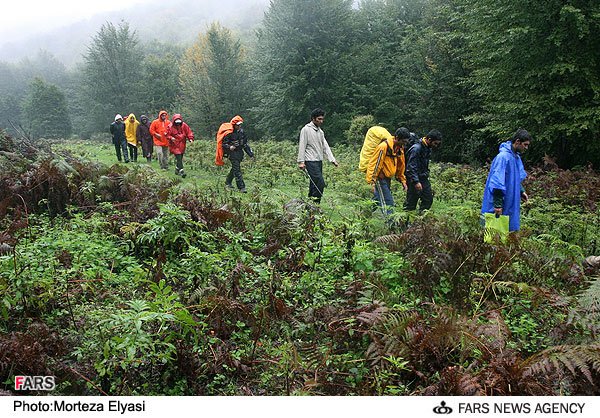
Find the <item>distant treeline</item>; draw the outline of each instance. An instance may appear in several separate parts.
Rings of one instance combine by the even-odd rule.
[[[263,19],[250,37],[246,28],[237,32],[215,22],[190,45],[144,44],[127,22],[105,23],[91,40],[79,66],[70,71],[50,54],[43,52],[18,64],[0,63],[0,124],[10,132],[17,126],[33,137],[91,136],[106,132],[116,113],[156,116],[159,109],[180,113],[200,136],[213,136],[219,124],[237,114],[243,115],[254,138],[297,139],[299,128],[307,121],[311,108],[320,107],[327,111],[325,131],[330,142],[359,143],[366,128],[377,122],[392,130],[401,125],[422,134],[433,128],[442,131],[445,141],[437,157],[454,162],[481,162],[496,154],[498,142],[507,139],[519,126],[528,129],[535,138],[528,158],[539,161],[547,154],[564,167],[589,164],[600,166],[600,18],[600,3],[593,1],[542,0],[526,2],[515,0],[366,0],[356,3],[351,0],[273,0]]]

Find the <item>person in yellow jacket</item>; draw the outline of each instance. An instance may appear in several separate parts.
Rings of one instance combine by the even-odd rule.
[[[392,209],[395,205],[391,189],[391,179],[394,177],[401,182],[405,192],[407,190],[407,186],[405,174],[405,168],[404,147],[410,137],[410,131],[406,128],[398,128],[394,135],[378,144],[370,159],[366,171],[366,180],[372,187],[374,194],[374,199],[381,209],[384,214],[388,214],[392,213]]]
[[[130,160],[137,163],[137,150],[138,144],[136,134],[137,129],[140,123],[132,112],[125,121],[125,134],[128,148],[129,152]]]

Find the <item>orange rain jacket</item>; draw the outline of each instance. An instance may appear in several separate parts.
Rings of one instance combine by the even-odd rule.
[[[158,118],[154,120],[150,126],[150,132],[153,138],[154,144],[157,146],[169,146],[169,142],[167,138],[167,133],[168,129],[171,124],[169,117],[166,111],[162,110],[159,113]],[[164,122],[159,118],[163,114],[167,115]]]

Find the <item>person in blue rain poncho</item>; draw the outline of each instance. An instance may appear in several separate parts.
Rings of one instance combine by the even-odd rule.
[[[524,129],[518,129],[512,139],[501,144],[499,149],[499,153],[492,162],[485,186],[481,212],[482,216],[486,213],[493,213],[497,216],[504,215],[509,216],[509,231],[518,231],[520,227],[520,202],[529,200],[528,196],[521,183],[527,177],[521,158],[521,154],[528,149],[533,137]]]

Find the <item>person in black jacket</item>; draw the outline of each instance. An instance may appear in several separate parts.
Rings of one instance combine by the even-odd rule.
[[[410,211],[415,210],[418,202],[420,199],[419,211],[427,210],[431,208],[433,201],[433,195],[429,179],[429,164],[431,156],[431,151],[438,148],[441,144],[442,136],[440,132],[436,130],[432,130],[423,138],[408,149],[406,157],[406,175],[408,188],[406,198],[404,205],[404,210]]]
[[[150,127],[150,121],[146,115],[141,115],[140,121],[141,121],[137,128],[136,133],[137,142],[142,145],[142,150],[144,157],[146,157],[148,162],[151,162],[152,158],[153,148],[153,139],[149,129]]]
[[[119,162],[122,160],[121,153],[123,153],[123,156],[126,163],[130,162],[129,161],[125,131],[125,125],[122,117],[120,114],[116,114],[114,122],[110,126],[110,132],[112,136],[112,141],[115,147],[116,155]]]
[[[224,155],[228,157],[231,163],[231,169],[226,178],[226,187],[229,189],[233,189],[232,183],[234,176],[235,178],[237,187],[241,193],[246,193],[246,189],[241,170],[241,163],[244,157],[244,151],[249,157],[254,158],[254,154],[248,143],[247,138],[242,128],[243,121],[239,120],[234,125],[234,131],[224,137],[222,144]]]

